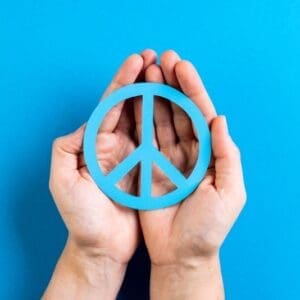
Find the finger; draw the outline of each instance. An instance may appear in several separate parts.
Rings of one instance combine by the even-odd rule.
[[[135,123],[132,117],[133,115],[133,106],[132,99],[125,101],[120,118],[116,128],[115,132],[121,132],[131,137],[133,137],[133,131],[135,127]]]
[[[133,54],[126,60],[120,68],[116,75],[109,86],[104,93],[102,98],[107,96],[113,91],[125,85],[133,83],[135,81],[142,70],[143,66],[143,58],[137,54]],[[100,132],[113,132],[117,125],[121,114],[124,102],[122,102],[112,108],[108,113],[100,128]]]
[[[61,184],[70,184],[70,179],[76,179],[74,176],[78,170],[78,156],[82,153],[82,149],[83,137],[85,129],[85,124],[78,129],[74,132],[68,135],[58,138],[54,141],[52,149],[51,170],[51,177],[50,175],[51,182],[59,180]]]
[[[134,100],[134,108],[135,126],[135,137],[137,142],[140,143],[141,143],[142,138],[141,134],[142,130],[142,99],[139,97]],[[156,137],[156,133],[154,131],[153,141],[153,145],[156,147],[154,148],[158,148],[157,138]]]
[[[143,229],[144,234],[148,236],[152,235],[154,238],[158,233],[164,240],[164,236],[166,239],[171,229],[171,225],[178,209],[178,205],[174,205],[174,206],[163,209],[151,211],[139,211],[140,222]],[[158,74],[154,75],[150,74],[152,73],[150,67],[148,71],[147,79],[155,79],[155,81],[158,79],[162,79],[164,75]],[[158,72],[155,69],[154,72]],[[156,67],[153,68],[156,69]]]
[[[164,100],[159,97],[155,97],[154,106],[154,119],[157,139],[158,143],[160,149],[169,147],[170,145],[174,145],[176,142],[176,136],[172,118],[172,113],[170,105],[168,101]],[[161,68],[157,65],[154,64],[147,68],[145,75],[146,81],[150,82],[154,82],[163,83],[164,80]]]
[[[145,81],[145,72],[148,67],[152,64],[156,62],[157,56],[156,52],[151,49],[146,49],[141,53],[141,57],[142,55],[144,61],[143,70],[140,75],[138,79],[138,81]],[[136,126],[136,137],[139,142],[141,141],[141,117],[142,101],[141,97],[135,97],[134,100],[134,114]]]
[[[173,113],[174,124],[178,138],[183,141],[188,140],[195,138],[191,120],[185,112],[178,106],[171,102],[171,106]],[[176,88],[180,88],[180,86],[175,73],[175,65],[181,60],[178,54],[172,50],[168,50],[161,57],[161,66],[163,73],[165,79],[168,84]]]
[[[176,88],[179,88],[179,84],[175,73],[175,65],[180,61],[180,57],[179,56],[176,52],[172,50],[167,50],[169,51],[164,52],[161,56],[160,62],[164,77],[167,83],[172,86]]]
[[[216,112],[213,104],[210,99],[206,90],[202,82],[198,73],[195,68],[190,62],[186,61],[181,61],[176,64],[175,68],[175,72],[179,83],[182,90],[189,98],[191,98],[201,111],[205,117],[209,125],[211,123],[212,119],[216,116]]]
[[[102,98],[106,96],[112,92],[113,91],[123,86],[134,82],[135,81],[142,70],[144,62],[142,57],[138,54],[133,54],[127,58],[118,71],[110,84],[104,93],[103,97]]]
[[[215,158],[215,185],[218,192],[227,194],[238,193],[244,194],[245,192],[241,163],[239,150],[229,135],[228,130],[226,119],[224,116],[219,116],[214,119],[212,123],[211,131],[212,137],[212,144],[213,154]]]
[[[143,69],[139,76],[137,80],[138,82],[142,82],[145,81],[145,72],[148,67],[152,64],[156,63],[157,55],[155,51],[151,49],[146,49],[140,53],[144,61],[143,68]]]

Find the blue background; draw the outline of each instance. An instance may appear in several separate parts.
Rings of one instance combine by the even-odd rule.
[[[74,129],[87,119],[116,69],[128,54],[151,47],[160,52],[173,47],[184,58],[192,60],[199,70],[219,112],[227,115],[231,131],[242,151],[249,202],[225,243],[221,252],[224,280],[228,299],[298,299],[300,294],[299,273],[300,268],[299,213],[300,208],[299,177],[299,151],[300,67],[300,2],[296,0],[273,0],[241,1],[237,0],[187,1],[48,1],[28,0],[24,1],[0,1],[0,133],[1,139],[0,156],[0,299],[38,299],[45,288],[66,237],[66,231],[53,203],[48,190],[49,163],[52,139]],[[142,246],[131,265],[122,291],[123,299],[146,299],[149,266],[146,254]]]

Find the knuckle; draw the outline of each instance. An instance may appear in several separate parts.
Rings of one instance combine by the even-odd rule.
[[[51,175],[48,182],[48,187],[50,192],[51,192],[52,195],[54,191],[54,182],[52,177]]]
[[[52,149],[58,149],[60,146],[62,142],[63,138],[62,137],[58,137],[54,139],[52,145]]]
[[[230,155],[232,159],[238,159],[238,161],[241,157],[241,153],[239,148],[233,141],[232,144],[233,142],[232,151],[230,153],[232,154]]]
[[[244,206],[246,204],[247,200],[247,193],[245,189],[244,189],[241,196],[243,204]]]
[[[233,150],[236,156],[239,157],[241,156],[241,153],[239,148],[234,142],[233,144],[233,149],[235,150]]]

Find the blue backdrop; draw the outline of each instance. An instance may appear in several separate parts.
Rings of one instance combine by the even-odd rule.
[[[161,1],[53,1],[0,1],[0,132],[1,136],[0,159],[0,299],[38,299],[45,288],[66,237],[66,231],[48,192],[48,180],[51,143],[55,137],[71,131],[87,119],[119,64],[128,54],[151,47],[160,52],[173,47],[182,57],[192,60],[199,70],[219,112],[227,115],[231,131],[242,151],[248,195],[247,206],[223,246],[221,255],[227,299],[299,299],[300,242],[299,238],[300,216],[300,195],[298,185],[300,165],[299,155],[300,63],[300,2],[296,0],[263,0]],[[148,259],[142,246],[131,265],[122,291],[123,299],[147,299]]]

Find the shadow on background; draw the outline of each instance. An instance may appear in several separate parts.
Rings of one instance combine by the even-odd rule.
[[[125,279],[121,288],[120,293],[118,300],[126,300],[141,299],[145,300],[149,299],[149,291],[150,269],[150,263],[146,248],[144,244],[145,243],[141,243],[134,256],[130,263],[129,263]]]

